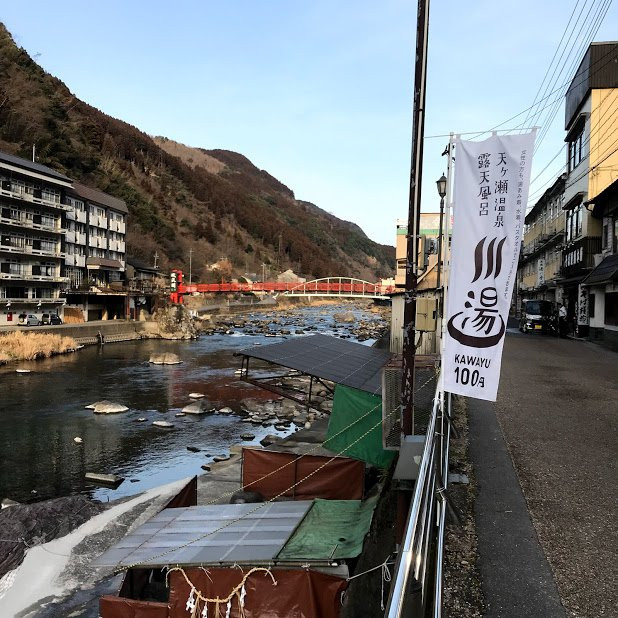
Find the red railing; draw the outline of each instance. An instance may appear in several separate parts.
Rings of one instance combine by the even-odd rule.
[[[395,287],[376,284],[348,280],[336,281],[328,281],[312,281],[301,284],[295,283],[269,282],[237,283],[203,284],[180,284],[177,291],[181,294],[192,293],[196,292],[201,293],[268,292],[291,292],[299,294],[342,294],[376,296],[381,296],[393,292]]]

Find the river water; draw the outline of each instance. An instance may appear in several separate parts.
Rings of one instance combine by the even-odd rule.
[[[268,433],[278,434],[273,428],[251,425],[234,415],[174,416],[190,401],[188,394],[195,391],[203,393],[211,406],[238,409],[243,399],[272,400],[273,394],[238,380],[234,373],[241,361],[232,353],[256,344],[268,345],[280,340],[262,335],[246,335],[240,331],[229,335],[215,335],[188,342],[153,340],[91,346],[72,354],[20,364],[19,368],[31,369],[31,373],[15,373],[16,365],[0,367],[0,498],[9,497],[22,503],[79,493],[104,501],[137,493],[155,486],[201,473],[201,465],[209,463],[215,455],[227,454],[230,445],[240,443],[240,433],[255,433],[255,444]],[[281,324],[270,326],[274,333],[278,328],[296,329],[299,321],[325,334],[347,333],[344,325],[335,326],[332,315],[342,307],[309,307],[284,315]],[[126,478],[116,490],[94,486],[84,479],[86,472],[112,473]],[[112,415],[96,415],[84,406],[104,398],[129,406],[129,412]],[[184,363],[172,366],[156,366],[148,363],[150,354],[170,351],[179,355]],[[156,420],[166,420],[174,423],[174,429],[162,429],[150,424]],[[355,309],[358,318],[377,320],[377,316]],[[188,452],[187,446],[199,447],[199,452]],[[80,445],[73,441],[78,435],[83,441]],[[145,417],[147,422],[137,422],[139,417]]]

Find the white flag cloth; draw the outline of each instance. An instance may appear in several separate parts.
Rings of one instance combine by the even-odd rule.
[[[451,264],[447,301],[445,345],[442,366],[445,391],[495,402],[499,383],[502,352],[514,282],[516,277],[528,192],[535,132],[520,135],[493,136],[481,142],[455,140],[454,222],[452,235]]]

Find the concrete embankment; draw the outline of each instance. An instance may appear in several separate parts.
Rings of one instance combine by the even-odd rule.
[[[157,328],[156,323],[152,322],[115,320],[111,321],[101,321],[58,325],[56,326],[37,327],[35,332],[53,334],[71,337],[80,345],[100,343],[102,337],[104,342],[126,341],[143,338],[154,335]]]

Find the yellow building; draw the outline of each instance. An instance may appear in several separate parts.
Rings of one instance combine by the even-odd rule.
[[[591,215],[593,200],[608,187],[618,176],[618,60],[618,43],[614,42],[591,43],[566,93],[565,110],[565,123],[567,148],[567,174],[564,191],[564,208],[566,213],[565,243],[562,258],[560,287],[558,295],[567,307],[568,317],[577,326],[579,335],[587,335],[589,319],[587,289],[580,284],[601,259],[601,244],[602,222]]]

